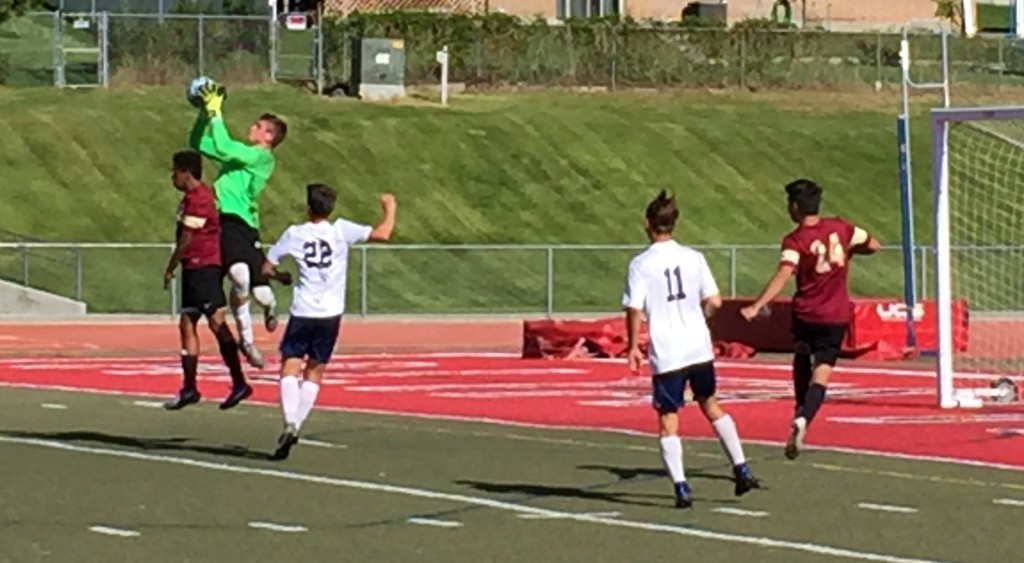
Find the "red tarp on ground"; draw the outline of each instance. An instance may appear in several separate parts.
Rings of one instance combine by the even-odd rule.
[[[906,308],[901,301],[894,299],[853,299],[851,323],[842,347],[842,354],[848,358],[879,360],[908,358],[920,352],[936,350],[935,313],[935,301],[924,301],[915,306],[914,321],[917,346],[913,351],[905,346]],[[622,315],[592,321],[546,320],[524,322],[522,358],[624,357],[627,350],[625,319]],[[739,314],[739,310],[752,301],[747,299],[728,299],[709,323],[718,357],[743,358],[752,356],[757,352],[793,352],[793,344],[790,333],[790,300],[779,300],[771,304],[771,314],[766,318],[749,324]],[[954,346],[957,351],[966,351],[968,342],[968,318],[966,301],[958,300],[953,305]],[[641,348],[646,353],[648,339],[645,326],[639,336]]]
[[[587,321],[541,320],[524,322],[522,358],[625,358],[627,350],[626,326],[624,316]],[[754,348],[737,343],[715,342],[716,357],[740,358],[751,357],[754,353]],[[638,339],[642,351],[646,354],[649,340],[645,325],[642,325]]]

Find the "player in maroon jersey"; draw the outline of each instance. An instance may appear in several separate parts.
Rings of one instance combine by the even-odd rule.
[[[225,321],[226,300],[221,280],[220,225],[212,189],[202,182],[202,162],[199,153],[191,151],[180,151],[172,157],[172,184],[184,195],[179,205],[176,238],[177,244],[164,272],[164,288],[168,288],[179,263],[182,268],[180,332],[181,340],[181,363],[184,375],[184,384],[178,395],[164,406],[169,410],[176,410],[198,402],[201,398],[196,385],[199,349],[197,326],[200,317],[204,315],[218,342],[220,353],[231,375],[233,385],[232,392],[220,406],[221,410],[231,408],[253,393],[242,371],[238,346]]]
[[[795,271],[797,279],[797,287],[792,304],[792,331],[795,343],[793,378],[796,409],[785,453],[790,460],[798,456],[807,429],[825,398],[827,384],[835,364],[851,317],[852,307],[848,292],[849,257],[854,254],[872,254],[880,248],[880,243],[864,230],[839,217],[819,217],[822,188],[811,180],[799,179],[786,185],[790,218],[799,225],[783,238],[781,257],[777,270],[751,305],[742,309],[741,313],[749,322],[758,317],[761,310],[781,292]]]

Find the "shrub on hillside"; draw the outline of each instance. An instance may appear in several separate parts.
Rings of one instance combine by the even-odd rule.
[[[10,77],[11,69],[11,65],[9,56],[5,53],[0,53],[0,85],[5,85]]]

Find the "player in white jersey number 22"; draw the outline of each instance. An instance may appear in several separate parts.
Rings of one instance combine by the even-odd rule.
[[[279,438],[273,459],[287,459],[292,446],[298,443],[299,432],[315,402],[325,367],[332,355],[336,344],[345,307],[348,249],[354,244],[367,241],[388,241],[394,227],[396,204],[392,194],[383,194],[380,198],[384,218],[374,227],[359,224],[343,219],[331,223],[328,219],[333,211],[336,200],[336,190],[324,184],[307,185],[307,222],[290,226],[268,252],[263,272],[273,275],[277,273],[275,267],[286,257],[291,257],[297,264],[298,280],[294,288],[287,327],[281,341],[280,396],[285,429]]]
[[[626,310],[629,345],[628,365],[634,373],[638,372],[644,359],[637,340],[642,314],[647,320],[650,340],[648,353],[652,376],[652,404],[659,416],[660,432],[660,450],[663,463],[673,483],[677,508],[692,507],[691,490],[685,476],[682,445],[678,433],[678,410],[683,406],[686,384],[690,385],[695,400],[718,436],[734,470],[736,497],[760,486],[747,465],[735,423],[717,402],[712,339],[706,321],[721,305],[719,291],[703,255],[694,249],[679,244],[671,237],[679,214],[675,200],[663,191],[646,208],[645,228],[651,244],[630,261],[622,305]]]

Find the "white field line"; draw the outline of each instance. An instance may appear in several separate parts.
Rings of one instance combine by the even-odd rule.
[[[608,512],[595,512],[579,513],[583,515],[594,517],[613,518],[619,516],[621,512],[615,511],[610,511]],[[558,519],[560,518],[547,515],[531,514],[519,514],[518,517],[525,520],[547,520]]]
[[[1024,507],[1024,500],[1018,499],[1011,499],[1003,498],[993,500],[994,504],[1005,506]]]
[[[260,521],[253,521],[248,523],[248,527],[255,529],[261,529],[278,532],[289,533],[296,533],[309,531],[306,527],[299,525],[280,524],[276,523]]]
[[[58,403],[42,403],[40,408],[51,410],[64,410],[68,409],[67,405]]]
[[[649,522],[612,519],[540,508],[482,497],[447,493],[417,488],[270,469],[129,451],[81,446],[55,441],[0,436],[0,442],[5,443],[35,446],[65,451],[141,461],[145,461],[232,473],[265,477],[418,498],[424,498],[489,508],[522,514],[545,514],[561,519],[604,526],[665,533],[686,537],[766,548],[783,549],[839,558],[890,563],[939,563],[934,560],[920,559],[834,547],[814,543],[784,540],[761,536],[735,534]]]
[[[141,535],[138,531],[116,528],[110,527],[108,526],[97,525],[89,527],[89,530],[96,533],[119,537],[137,537]]]
[[[322,448],[331,449],[347,449],[349,446],[342,444],[335,444],[327,442],[302,438],[300,440],[300,444],[306,446],[318,447]]]
[[[411,352],[395,354],[339,354],[336,360],[338,364],[355,361],[369,361],[374,362],[400,360],[458,359],[462,358],[469,359],[487,358],[494,359],[518,359],[522,355],[514,353],[486,352],[450,353],[419,353]],[[67,365],[96,364],[106,364],[126,362],[135,365],[142,363],[166,363],[173,366],[173,358],[169,360],[167,356],[141,356],[139,357],[65,358],[0,358],[0,365],[30,362],[42,362]],[[880,375],[935,378],[935,371],[927,368],[912,369],[836,366],[835,373],[841,375]],[[782,363],[740,362],[724,360],[718,360],[716,366],[746,370],[780,371],[787,372],[791,370],[791,365]],[[569,364],[583,366],[589,363],[602,364],[622,364],[625,372],[625,359],[600,359],[594,358],[573,361]],[[970,379],[989,379],[999,374],[958,374],[954,377]]]
[[[917,508],[884,504],[868,503],[863,502],[858,504],[858,507],[863,509],[876,511],[897,513],[912,514],[919,512]]]
[[[136,406],[148,408],[163,408],[163,403],[159,401],[149,401],[137,400],[132,403],[135,407]]]
[[[441,520],[430,518],[411,517],[407,519],[407,522],[411,524],[448,528],[455,528],[464,526],[461,522],[453,521]]]
[[[574,426],[519,422],[483,417],[476,417],[350,407],[326,406],[316,405],[317,410],[348,413],[367,414],[404,418],[485,424],[507,427],[579,432],[588,431],[637,437],[652,437],[657,434],[642,431],[618,428],[580,425]],[[870,456],[891,459],[950,464],[1024,472],[1024,466],[938,456],[910,454],[835,446],[804,445],[807,450]],[[6,382],[0,381],[0,387],[48,390],[116,396],[131,396],[160,397],[164,395],[139,391],[128,392],[59,385],[48,385]],[[242,404],[280,409],[279,403],[248,399]],[[744,439],[744,443],[749,443],[775,447],[785,445],[780,441]],[[704,437],[688,437],[690,441],[717,442],[718,438]]]
[[[731,515],[744,516],[760,518],[769,516],[769,512],[763,511],[748,510],[730,507],[721,507],[711,510],[713,512]]]

